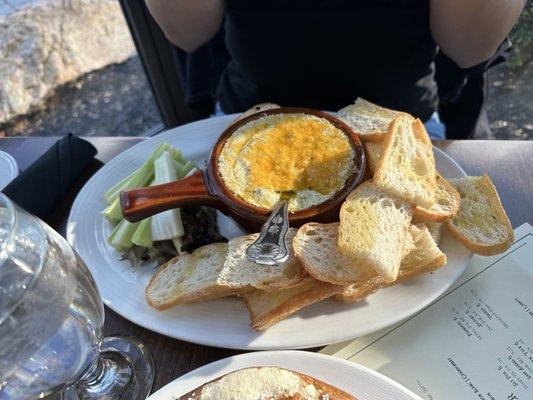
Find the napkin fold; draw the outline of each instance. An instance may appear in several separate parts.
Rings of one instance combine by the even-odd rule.
[[[20,206],[42,219],[50,215],[54,210],[58,203],[68,191],[73,183],[92,161],[97,152],[96,148],[87,141],[69,134],[58,141],[35,162],[4,188],[3,193]]]

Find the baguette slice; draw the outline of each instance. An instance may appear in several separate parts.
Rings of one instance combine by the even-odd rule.
[[[364,147],[366,152],[367,162],[367,167],[372,175],[375,171],[375,169],[379,162],[383,153],[383,145],[380,143],[365,142]]]
[[[357,282],[364,282],[371,276],[376,274],[374,270],[365,264],[358,263],[345,254],[340,252],[338,246],[338,239],[339,223],[323,224],[312,222],[304,225],[299,229],[293,241],[293,246],[296,256],[300,261],[305,270],[312,276],[318,280],[335,284],[347,285]]]
[[[425,221],[442,222],[447,221],[455,216],[459,209],[460,203],[460,196],[458,191],[444,178],[437,174],[436,180],[437,184],[435,195],[435,201],[430,208],[427,209],[419,206],[414,209],[413,222],[427,222]]]
[[[403,115],[396,118],[391,124],[386,138],[383,144],[383,153],[376,167],[373,181],[389,193],[410,203],[421,207],[430,208],[435,201],[436,181],[436,175],[435,162],[431,142],[422,122],[414,119],[408,115]]]
[[[441,236],[443,223],[442,225],[442,223],[427,221],[424,224],[426,225],[432,237],[436,244],[439,244]]]
[[[309,277],[295,287],[274,292],[268,292],[257,290],[243,294],[242,296],[250,315],[251,323],[251,327],[256,330],[262,331],[273,325],[293,313],[309,305],[322,300],[342,291],[343,286],[335,285],[316,280],[313,278]]]
[[[338,244],[342,253],[352,259],[356,265],[367,265],[372,268],[388,282],[396,280],[404,248],[413,211],[411,206],[392,196],[387,195],[371,181],[367,181],[356,188],[348,197],[341,208]]]
[[[201,386],[176,400],[292,400],[296,399],[309,400],[356,400],[353,396],[321,381],[301,373],[278,367],[252,367],[238,370],[222,376]]]
[[[253,243],[257,238],[259,234],[253,234],[232,239],[228,242],[228,255],[218,279],[218,284],[232,289],[241,291],[255,289],[270,291],[274,291],[289,288],[296,286],[307,277],[307,274],[295,257],[291,244],[298,229],[292,228],[291,227],[287,233],[285,241],[289,250],[289,257],[287,261],[271,266],[257,264],[248,260],[245,253],[247,247]]]
[[[366,281],[346,287],[341,293],[335,295],[335,299],[347,303],[351,303],[359,301],[378,290],[379,288],[394,285],[409,280],[426,273],[431,272],[445,265],[447,260],[445,254],[439,249],[427,227],[424,224],[410,225],[410,235],[416,238],[415,244],[416,248],[402,259],[397,281],[386,283],[379,275]]]
[[[154,308],[162,311],[179,304],[189,304],[229,296],[235,293],[232,290],[217,283],[217,279],[226,259],[228,247],[227,243],[213,243],[196,249],[192,254],[184,254],[174,258],[162,266],[158,270],[152,277],[145,291],[145,297],[149,305]]]
[[[381,142],[386,135],[389,125],[393,119],[404,113],[379,106],[361,98],[358,98],[355,103],[344,108],[338,111],[338,117],[351,127],[358,136],[364,141]]]
[[[257,104],[244,112],[240,115],[233,121],[234,123],[247,117],[254,114],[264,111],[274,109],[281,108],[280,106],[274,103],[259,103],[261,104]]]
[[[459,179],[453,179],[449,182],[457,189],[461,197],[461,202],[459,210],[456,216],[445,224],[454,238],[463,243],[468,249],[477,254],[488,256],[504,252],[510,247],[514,240],[514,235],[512,227],[503,207],[497,192],[489,176],[487,174],[483,176],[467,177]]]

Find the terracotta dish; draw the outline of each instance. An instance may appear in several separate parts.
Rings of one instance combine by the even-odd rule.
[[[360,140],[350,127],[332,115],[319,111],[310,109],[289,107],[269,110],[251,115],[231,125],[224,131],[215,144],[208,161],[205,169],[197,172],[191,176],[171,183],[126,191],[120,194],[120,198],[123,215],[128,221],[135,222],[166,210],[180,207],[204,205],[214,207],[232,218],[240,225],[249,231],[258,231],[271,213],[271,210],[254,206],[238,197],[230,190],[226,186],[219,171],[218,158],[226,141],[235,131],[248,122],[270,115],[279,114],[294,114],[298,113],[316,116],[327,120],[338,129],[345,133],[354,151],[354,163],[355,167],[342,187],[329,199],[314,206],[289,213],[289,221],[291,226],[297,227],[307,222],[313,221],[326,223],[337,220],[340,207],[347,196],[362,180],[366,164],[364,152]]]

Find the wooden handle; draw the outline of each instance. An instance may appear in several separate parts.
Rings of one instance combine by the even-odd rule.
[[[126,191],[120,193],[120,201],[123,215],[129,222],[136,222],[161,212],[171,209],[187,206],[196,206],[201,205],[212,206],[217,208],[221,207],[221,202],[214,196],[209,193],[204,178],[203,171],[199,171],[186,178],[165,184],[138,189],[134,189]]]

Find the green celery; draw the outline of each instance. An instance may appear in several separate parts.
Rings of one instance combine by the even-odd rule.
[[[186,161],[182,154],[181,150],[177,148],[170,145],[168,145],[172,148],[168,149],[171,153],[171,155],[173,159],[181,164],[185,164],[186,162]]]
[[[102,213],[102,214],[107,220],[111,222],[115,222],[120,221],[123,217],[121,208],[120,203],[120,199],[116,198],[111,205],[108,206]]]
[[[143,163],[141,167],[115,185],[104,193],[104,199],[111,205],[119,195],[120,192],[128,189],[146,187],[153,177],[154,165],[153,167],[154,162],[163,152],[174,148],[167,143],[163,142],[157,147],[147,160]]]
[[[176,237],[183,236],[184,230],[179,209],[171,209],[157,214],[152,217],[152,240],[156,241],[172,239]],[[175,169],[175,165],[170,152],[166,151],[154,162],[155,174],[154,184],[162,184],[177,180],[177,174]]]
[[[151,248],[153,244],[151,233],[151,229],[152,217],[145,219],[141,221],[134,234],[132,238],[133,244],[147,248]]]
[[[123,252],[133,246],[132,238],[140,222],[132,223],[124,219],[117,224],[111,233],[108,238],[108,243],[118,251]]]
[[[197,168],[197,167],[193,162],[189,161],[188,160],[184,166],[183,166],[182,170],[178,173],[179,177],[183,177],[187,176],[188,173],[195,168]]]

